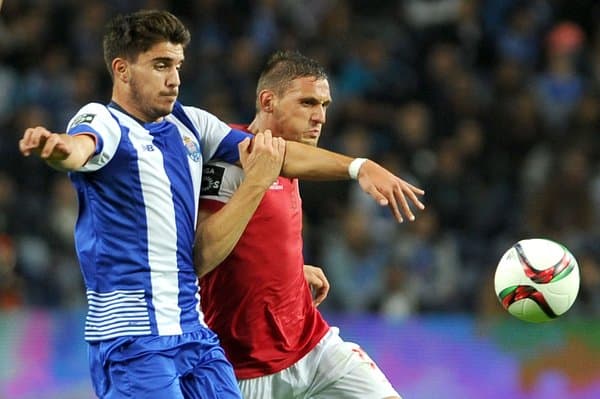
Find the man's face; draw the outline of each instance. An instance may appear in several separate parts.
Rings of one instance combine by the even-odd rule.
[[[182,45],[166,42],[155,44],[149,51],[140,54],[135,61],[129,63],[130,70],[129,81],[131,100],[131,105],[135,110],[134,116],[139,117],[145,121],[155,121],[165,116],[171,112],[178,95],[178,89],[180,84],[179,71],[184,58],[184,51]]]
[[[282,137],[287,140],[295,141],[310,145],[316,146],[321,133],[322,126],[326,121],[326,110],[331,101],[329,85],[328,81],[324,79],[316,79],[312,77],[302,77],[292,81],[291,86],[281,95],[275,95],[273,103],[273,134]]]

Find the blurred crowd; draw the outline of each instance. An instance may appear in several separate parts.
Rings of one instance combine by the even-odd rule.
[[[67,308],[85,306],[85,295],[73,246],[73,226],[77,217],[77,203],[68,178],[35,159],[24,158],[17,152],[17,142],[26,127],[40,125],[63,132],[70,117],[87,101],[109,102],[111,83],[102,58],[101,37],[105,21],[114,14],[144,8],[168,9],[180,17],[193,33],[182,74],[181,102],[203,107],[228,122],[250,122],[253,116],[256,78],[267,56],[275,49],[296,49],[320,61],[329,72],[333,100],[321,141],[323,147],[351,155],[369,157],[425,190],[426,209],[411,223],[397,224],[386,208],[380,208],[352,182],[301,182],[305,217],[305,262],[323,267],[332,285],[329,297],[322,306],[326,311],[373,312],[392,318],[443,312],[486,314],[500,309],[493,295],[493,271],[504,250],[521,238],[547,237],[567,245],[579,261],[583,284],[572,314],[600,316],[600,28],[600,4],[593,0],[304,0],[201,0],[191,1],[129,0],[6,0],[0,12],[0,294],[0,309],[27,307]]]

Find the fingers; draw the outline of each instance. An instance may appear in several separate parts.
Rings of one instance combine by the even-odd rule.
[[[328,294],[330,287],[330,285],[323,271],[320,267],[309,265],[304,265],[304,276],[312,291],[314,296],[313,300],[313,304],[317,306],[324,301]]]
[[[268,129],[262,132],[255,134],[253,141],[252,148],[252,152],[257,151],[255,152],[263,151],[275,155],[277,160],[281,160],[283,163],[283,156],[285,152],[285,140],[280,137],[273,137],[271,131]]]
[[[322,289],[317,289],[315,293],[315,297],[313,300],[313,302],[314,306],[318,307],[326,298],[328,293],[328,291],[324,290],[321,288]]]
[[[321,275],[318,276],[323,278],[320,280],[322,285],[321,286],[316,288],[315,291],[315,296],[313,300],[314,305],[317,306],[323,302],[326,298],[328,294],[330,287],[329,283],[325,276],[321,270]]]
[[[393,193],[388,205],[396,219],[402,224],[404,217],[413,222],[416,218],[411,208],[410,203],[414,204],[417,208],[421,210],[425,209],[425,205],[421,202],[417,196],[417,193],[423,196],[424,191],[413,186],[403,181],[401,181],[399,186],[395,187]]]
[[[388,206],[396,220],[401,224],[405,218],[411,221],[415,221],[415,216],[411,208],[411,203],[421,210],[425,209],[425,205],[420,201],[417,195],[423,195],[424,191],[390,174],[381,184],[369,186],[365,191],[371,195],[381,206]],[[391,175],[395,181],[392,182],[387,181]]]
[[[250,138],[247,137],[238,144],[238,149],[240,153],[240,154],[245,153],[246,153],[249,151],[249,147],[251,142]]]
[[[31,155],[32,151],[40,149],[46,144],[46,138],[50,136],[51,133],[45,129],[41,127],[37,127],[35,128],[30,128],[26,129],[22,137],[19,142],[19,149],[22,154],[26,156]]]
[[[60,137],[55,134],[47,137],[43,146],[40,153],[40,157],[43,159],[48,159],[52,154],[55,149],[61,150],[65,150],[65,144],[60,141]]]

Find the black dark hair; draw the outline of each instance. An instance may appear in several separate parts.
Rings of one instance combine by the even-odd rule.
[[[157,43],[166,42],[187,46],[190,40],[190,33],[183,23],[175,16],[167,11],[159,10],[143,10],[125,15],[118,15],[110,21],[106,26],[103,42],[104,60],[112,78],[112,62],[115,58],[120,57],[134,61],[140,53],[147,51]]]

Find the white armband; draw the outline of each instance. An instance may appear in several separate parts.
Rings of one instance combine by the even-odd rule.
[[[357,180],[358,176],[361,166],[368,160],[365,158],[356,158],[349,164],[348,169],[348,173],[351,179]]]

